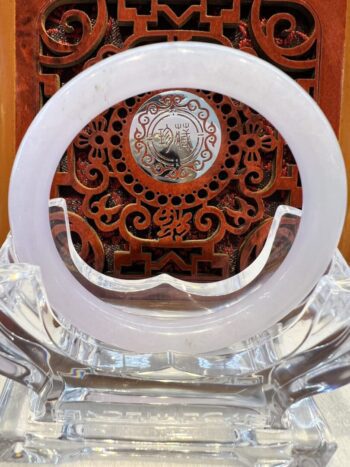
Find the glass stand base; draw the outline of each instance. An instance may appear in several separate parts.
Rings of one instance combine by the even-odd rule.
[[[160,394],[148,397],[132,396],[130,390],[125,390],[122,396],[112,391],[97,391],[76,388],[66,389],[60,400],[42,405],[37,394],[18,384],[6,379],[1,396],[1,408],[0,429],[1,434],[0,457],[1,462],[40,463],[54,464],[79,460],[115,460],[125,458],[152,462],[162,460],[186,462],[221,463],[240,466],[326,466],[335,451],[336,446],[313,399],[308,398],[296,403],[286,411],[279,427],[274,427],[273,415],[266,404],[260,386],[260,405],[257,398],[249,397],[246,404],[235,405],[235,397],[221,401],[213,394],[210,401],[202,399],[195,403],[194,397],[178,396],[170,402]],[[253,390],[255,397],[259,392],[257,385]]]

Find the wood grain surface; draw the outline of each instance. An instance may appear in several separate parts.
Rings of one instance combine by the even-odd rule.
[[[340,142],[342,149],[348,177],[348,204],[347,213],[343,233],[340,244],[340,249],[349,263],[350,259],[350,183],[350,13],[349,2],[348,0],[346,31],[345,56],[344,74],[342,103],[340,127]]]
[[[9,229],[8,223],[7,202],[8,184],[11,170],[15,154],[15,2],[12,0],[0,0],[0,246],[4,239]]]

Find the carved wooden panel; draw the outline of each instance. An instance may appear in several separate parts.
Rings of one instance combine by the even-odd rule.
[[[201,90],[160,90],[140,96],[133,96],[96,117],[73,141],[62,160],[53,184],[52,196],[63,196],[67,201],[74,241],[82,257],[97,270],[119,277],[138,278],[166,272],[189,280],[219,280],[244,269],[262,249],[273,215],[279,203],[301,207],[302,191],[295,162],[281,135],[261,116],[243,104],[228,97]],[[19,128],[19,136],[40,106],[62,85],[82,70],[112,54],[151,42],[182,40],[208,41],[236,48],[263,58],[283,69],[320,103],[336,129],[338,125],[344,24],[345,1],[332,2],[311,0],[227,0],[209,1],[156,0],[35,1],[17,10],[17,28],[23,39],[18,41],[19,80],[18,85],[22,124]],[[158,124],[157,114],[170,110],[178,116],[175,123]],[[192,125],[201,131],[189,131]],[[152,148],[147,142],[151,133]]]

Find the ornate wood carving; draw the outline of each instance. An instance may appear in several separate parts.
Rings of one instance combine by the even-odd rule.
[[[194,93],[193,105],[203,102],[214,111],[221,127],[221,146],[217,156],[208,169],[197,178],[186,181],[184,167],[174,159],[172,168],[164,158],[158,165],[140,166],[132,153],[131,135],[142,149],[142,135],[135,136],[133,121],[137,112],[144,111],[157,93],[135,96],[96,117],[73,141],[62,160],[53,184],[52,195],[65,197],[69,208],[71,225],[76,246],[82,257],[98,270],[120,277],[137,278],[167,272],[189,280],[215,280],[225,278],[245,268],[260,251],[264,243],[270,220],[280,203],[301,207],[302,196],[297,167],[290,151],[279,134],[264,118],[243,104],[227,97],[201,90],[181,90]],[[24,60],[22,67],[28,75],[28,55],[36,60],[35,81],[25,88],[23,76],[18,84],[22,101],[28,105],[19,134],[37,109],[62,85],[80,71],[112,54],[147,43],[178,40],[196,40],[213,42],[236,48],[263,58],[283,69],[300,84],[321,104],[336,129],[338,124],[340,95],[341,63],[344,23],[340,10],[345,11],[346,1],[336,0],[338,10],[328,2],[321,3],[315,0],[217,0],[199,0],[188,2],[179,0],[47,1],[35,2],[38,13],[36,27],[29,32],[26,21],[27,7],[17,13],[17,23],[20,31],[29,33],[26,50],[20,49],[19,54]],[[184,98],[170,90],[166,95],[172,101],[161,105],[180,105]],[[327,30],[331,14],[336,24],[330,34]],[[167,183],[166,178],[180,179],[181,183]],[[179,128],[179,138],[186,138],[186,134]],[[341,52],[334,55],[334,45]],[[140,123],[139,131],[146,130]],[[186,171],[194,169],[187,164]],[[208,138],[217,137],[209,132]]]

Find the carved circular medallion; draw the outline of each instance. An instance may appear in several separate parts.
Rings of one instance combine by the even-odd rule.
[[[170,183],[182,183],[197,179],[211,167],[219,152],[221,141],[221,130],[219,121],[212,107],[203,99],[199,96],[186,91],[169,91],[157,94],[143,104],[135,114],[130,129],[130,142],[132,154],[138,164],[144,171],[157,180]]]

